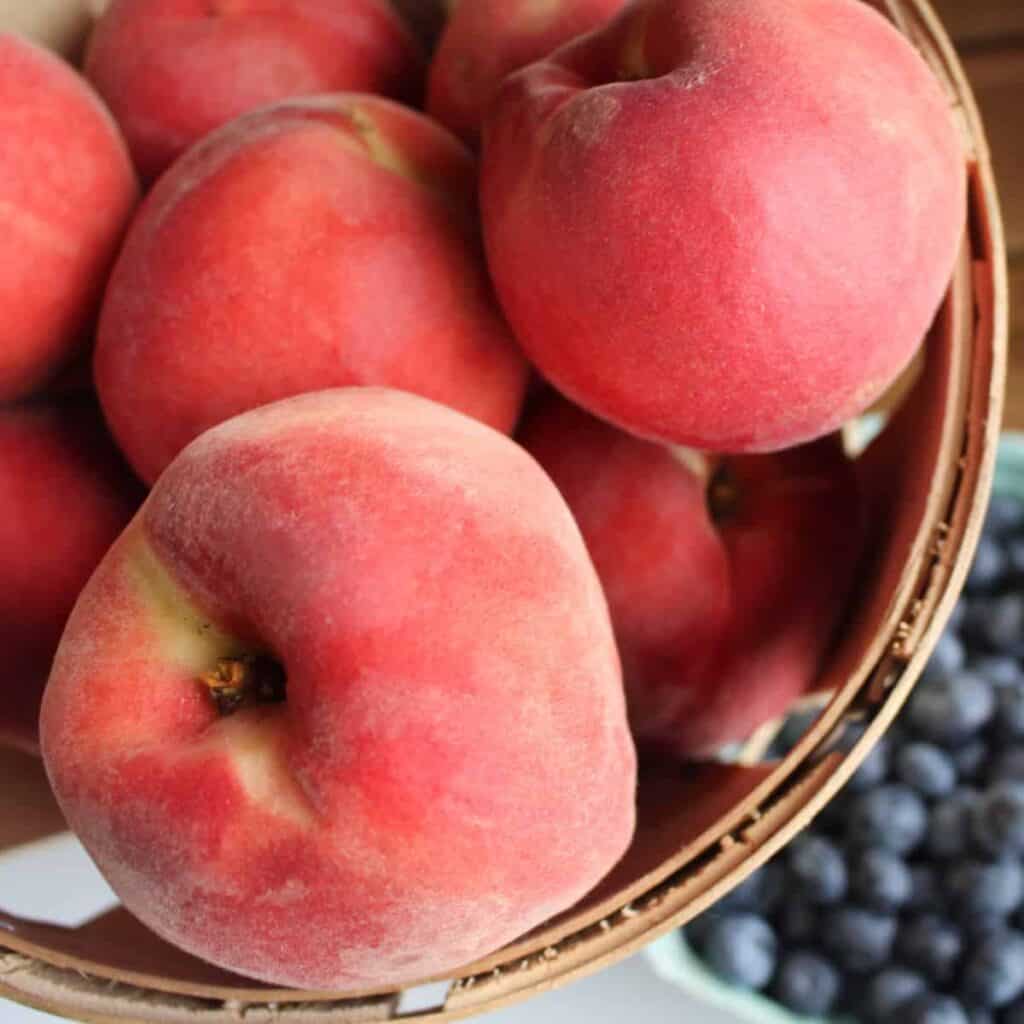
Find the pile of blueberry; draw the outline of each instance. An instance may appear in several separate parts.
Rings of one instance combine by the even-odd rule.
[[[993,502],[965,594],[922,679],[898,722],[814,825],[773,862],[684,930],[687,942],[716,974],[732,984],[767,994],[798,1015],[847,1018],[873,1024],[1024,1024],[1024,503],[999,496]],[[800,735],[807,719],[790,722],[786,734]],[[850,728],[843,742],[856,741],[857,728]]]

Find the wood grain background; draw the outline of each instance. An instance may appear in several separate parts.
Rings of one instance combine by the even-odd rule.
[[[1005,421],[1007,427],[1024,431],[1024,0],[932,0],[954,39],[975,91],[987,129],[1005,218],[1011,285],[1011,330],[1010,375]]]

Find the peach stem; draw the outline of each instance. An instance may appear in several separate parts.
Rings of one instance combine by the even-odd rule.
[[[243,655],[239,657],[220,659],[215,670],[201,676],[199,681],[207,690],[222,716],[232,714],[245,705],[283,702],[286,698],[286,680],[284,672],[279,663],[265,656]]]

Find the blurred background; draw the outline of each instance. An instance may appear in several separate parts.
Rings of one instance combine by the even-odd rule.
[[[933,0],[933,4],[957,46],[986,124],[1003,207],[1009,256],[1011,303],[1011,355],[1006,424],[1014,429],[1024,429],[1024,2],[1020,0]]]

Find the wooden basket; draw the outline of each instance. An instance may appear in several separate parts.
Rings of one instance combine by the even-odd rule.
[[[119,909],[74,930],[22,919],[0,910],[0,995],[81,1021],[210,1024],[246,1022],[353,1022],[399,1020],[449,1021],[496,1008],[610,965],[703,910],[772,856],[819,812],[851,775],[904,703],[958,597],[979,533],[991,481],[1000,421],[1007,340],[1007,288],[1002,229],[984,134],[967,83],[945,34],[925,0],[877,0],[877,5],[917,45],[945,87],[961,128],[969,183],[965,239],[947,296],[927,343],[923,372],[883,435],[860,461],[876,530],[860,598],[820,687],[835,693],[825,711],[785,761],[769,764],[647,768],[641,780],[637,837],[622,863],[580,904],[504,949],[432,985],[435,1008],[408,1012],[410,985],[404,992],[320,993],[273,989],[213,968],[168,946]],[[10,842],[62,828],[38,765],[9,756],[0,763],[6,774],[0,797],[0,821]],[[32,31],[72,54],[90,21],[88,0],[0,0],[0,26]],[[838,729],[853,717],[869,720],[868,730],[848,754],[830,747]]]

